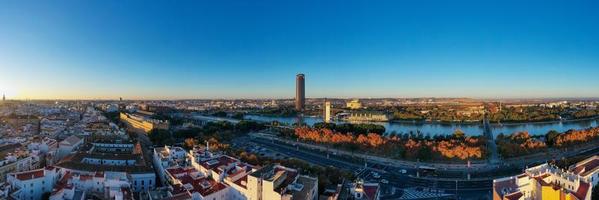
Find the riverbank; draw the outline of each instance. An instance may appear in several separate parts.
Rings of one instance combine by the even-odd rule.
[[[561,123],[565,123],[590,120],[595,120],[599,119],[599,115],[594,117],[574,119],[559,120],[543,121],[529,121],[507,122],[490,122],[491,125],[500,125],[513,126],[519,125],[536,124],[542,124]],[[387,122],[394,123],[401,123],[424,124],[429,124],[452,125],[472,125],[481,124],[482,126],[482,120],[478,121],[466,122],[448,122],[438,121],[416,120],[391,120]]]
[[[453,122],[439,121],[417,120],[400,120],[378,121],[357,121],[337,120],[333,120],[333,122],[338,123],[371,123],[375,124],[382,123],[396,123],[403,124],[426,125],[424,124],[441,125],[453,126],[458,125],[482,125],[482,120],[468,121],[457,121]],[[511,121],[505,122],[490,122],[491,125],[496,126],[513,126],[526,125],[543,124],[566,123],[583,121],[590,120],[599,120],[599,116],[592,117],[583,118],[575,119],[556,120],[546,121],[519,121],[515,122]],[[299,116],[288,115],[264,114],[248,113],[245,115],[252,116],[272,118],[296,118]],[[316,115],[304,115],[300,117],[309,118],[320,119],[320,116]]]

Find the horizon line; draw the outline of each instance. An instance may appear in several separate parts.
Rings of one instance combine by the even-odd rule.
[[[417,96],[415,97],[306,97],[306,99],[342,99],[346,100],[351,99],[400,99],[461,99],[484,100],[551,100],[549,99],[558,100],[599,100],[599,97],[501,97],[497,98],[483,97],[445,97],[441,96],[437,97],[433,96]],[[296,97],[257,97],[253,98],[243,97],[235,98],[219,97],[217,98],[130,98],[132,99],[123,98],[123,101],[175,101],[198,100],[294,100]],[[119,98],[6,98],[6,101],[119,101]]]

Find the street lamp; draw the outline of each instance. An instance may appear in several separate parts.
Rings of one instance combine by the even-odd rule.
[[[458,197],[458,180],[455,180],[455,184],[456,188],[455,187],[456,200]]]

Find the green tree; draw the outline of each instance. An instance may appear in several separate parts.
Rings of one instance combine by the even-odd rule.
[[[554,130],[549,131],[545,136],[546,142],[548,145],[554,145],[555,143],[555,138],[560,135],[560,133]]]
[[[421,159],[423,161],[428,161],[432,160],[432,149],[428,146],[425,145],[418,149],[417,156],[417,158]]]

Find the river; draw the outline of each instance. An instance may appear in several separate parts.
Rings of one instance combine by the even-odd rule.
[[[419,132],[425,135],[435,135],[452,134],[456,129],[460,129],[468,135],[472,136],[481,135],[483,132],[483,127],[482,123],[478,124],[456,124],[434,123],[393,122],[363,122],[366,123],[379,124],[384,126],[386,129],[386,133],[393,133],[391,132],[402,133]],[[543,135],[551,130],[555,130],[559,132],[563,132],[572,129],[585,129],[591,127],[596,127],[599,123],[599,119],[587,119],[585,120],[559,122],[542,122],[510,124],[498,125],[500,124],[492,124],[491,126],[494,137],[495,136],[501,133],[508,134],[521,131],[527,131],[532,135]],[[266,122],[276,121],[290,125],[298,121],[298,117],[277,117],[254,115],[246,115],[244,119]],[[301,118],[306,125],[312,125],[324,121],[318,117],[305,116]],[[348,123],[344,121],[337,121],[334,123]]]

